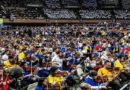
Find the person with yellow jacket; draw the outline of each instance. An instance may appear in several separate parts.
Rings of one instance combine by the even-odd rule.
[[[60,89],[62,86],[62,82],[63,80],[61,74],[60,76],[60,71],[59,73],[56,67],[52,67],[50,70],[50,73],[48,77],[47,78],[49,84],[51,84],[51,87],[54,88],[56,87],[54,86],[58,86]]]
[[[105,77],[103,76],[108,77],[108,81],[112,81],[114,76],[114,71],[113,73],[111,62],[107,61],[105,61],[105,63],[104,67],[100,68],[97,73],[99,76],[103,77]]]
[[[122,59],[117,59],[114,63],[114,67],[117,68],[117,66],[120,70],[121,72],[124,68],[124,60]]]
[[[9,59],[5,61],[4,61],[3,65],[4,63],[4,68],[7,69],[9,69],[17,66],[17,64],[16,64],[14,59],[11,55],[11,57],[9,57]]]
[[[24,59],[25,58],[25,54],[23,49],[22,49],[19,54],[18,56],[19,60],[20,61]]]

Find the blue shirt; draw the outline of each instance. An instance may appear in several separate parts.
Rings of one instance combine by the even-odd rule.
[[[34,89],[37,90],[45,90],[42,86],[40,87],[38,86]]]
[[[35,53],[35,52],[31,50],[27,50],[26,52],[31,55]]]
[[[93,79],[91,78],[93,77],[88,76],[86,77],[84,82],[92,86],[98,86],[100,84],[98,83]]]

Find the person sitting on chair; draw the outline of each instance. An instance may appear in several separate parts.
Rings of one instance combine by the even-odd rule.
[[[108,61],[105,61],[104,67],[100,68],[97,73],[99,76],[104,77],[104,76],[108,77],[108,81],[111,81],[113,78],[113,73],[114,75],[112,68],[111,62],[107,60]]]
[[[88,90],[92,90],[95,89],[93,90],[105,89],[106,90],[108,88],[105,86],[101,86],[101,79],[98,78],[97,73],[97,72],[93,70],[91,71],[90,71],[89,75],[86,77],[84,83],[81,84],[81,87],[85,88],[85,90],[87,89]]]

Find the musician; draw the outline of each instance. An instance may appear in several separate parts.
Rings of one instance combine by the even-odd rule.
[[[43,80],[39,80],[37,86],[36,85],[35,90],[45,90],[45,85],[47,84],[47,80],[45,79]]]
[[[8,90],[8,84],[11,82],[8,71],[2,70],[0,70],[0,90]]]
[[[115,43],[114,50],[113,48],[114,53],[118,53],[120,51],[120,47],[119,47],[118,43]]]
[[[53,67],[50,69],[50,73],[48,77],[47,76],[48,83],[52,85],[52,86],[57,84],[61,86],[61,82],[64,81],[62,79],[62,75],[61,77],[60,72],[56,71],[59,69],[57,67]]]
[[[10,69],[8,68],[16,67],[18,65],[14,62],[16,62],[14,58],[12,57],[14,56],[9,56],[9,60],[4,61],[4,68]]]
[[[101,86],[101,84],[102,80],[100,79],[98,79],[97,72],[93,70],[89,72],[89,74],[85,79],[84,84],[83,82],[81,86],[85,88],[87,87],[87,89],[88,90],[88,87],[90,90],[90,88],[95,90],[104,89],[106,90],[107,89],[106,86]]]
[[[34,69],[33,71],[34,67],[28,62],[24,62],[21,64],[21,68],[22,66],[24,73],[24,77],[23,75],[22,81],[27,82],[25,83],[29,84],[34,82],[33,78],[34,74]]]
[[[24,49],[22,49],[19,54],[18,56],[19,60],[20,61],[24,59],[25,57],[25,53]]]
[[[111,81],[113,78],[113,74],[111,62],[107,60],[108,61],[105,61],[104,67],[100,68],[98,71],[98,75],[101,76],[107,76],[108,77],[108,81]]]
[[[61,52],[59,50],[55,50],[57,51],[55,52],[53,58],[52,56],[52,61],[53,65],[58,67],[61,68],[62,68],[62,65],[63,61],[60,56],[61,56]]]
[[[5,51],[2,56],[1,59],[4,60],[8,60],[9,58],[9,52],[7,51]]]
[[[125,69],[124,68],[124,60],[120,58],[118,58],[114,63],[114,67],[117,67],[121,70]]]

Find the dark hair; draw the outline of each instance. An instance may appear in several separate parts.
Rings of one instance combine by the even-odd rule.
[[[93,77],[97,76],[97,72],[94,70],[93,70],[89,72],[89,76],[92,77]]]
[[[42,85],[43,87],[43,82],[44,80],[42,78],[40,81],[39,79],[37,86],[41,87]]]
[[[55,67],[52,67],[49,72],[53,77],[55,75],[55,71],[59,68]]]

